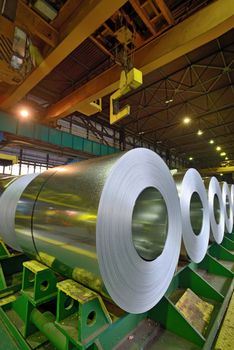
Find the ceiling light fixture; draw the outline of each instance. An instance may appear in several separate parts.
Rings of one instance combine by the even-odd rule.
[[[189,124],[191,122],[191,118],[187,117],[186,116],[183,120],[184,125],[185,124]]]
[[[221,151],[220,156],[226,156],[226,152],[222,152]]]
[[[29,117],[29,112],[26,108],[22,108],[19,113],[21,117],[26,119],[27,118]]]
[[[229,160],[229,159],[226,155],[225,160]]]
[[[199,136],[203,135],[203,132],[200,128],[197,132],[198,137]]]
[[[189,157],[189,160],[192,161],[193,159],[193,157]]]
[[[221,147],[219,146],[217,146],[216,149],[217,151],[221,151]]]
[[[169,99],[165,101],[165,104],[168,104],[173,102],[173,99]]]
[[[212,138],[209,142],[210,144],[214,144],[214,140]]]

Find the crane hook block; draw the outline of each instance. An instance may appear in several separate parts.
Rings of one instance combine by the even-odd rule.
[[[113,124],[122,119],[130,114],[130,105],[126,105],[121,109],[120,110],[119,103],[119,98],[126,94],[132,90],[137,88],[142,85],[143,81],[143,75],[141,71],[135,68],[133,68],[128,72],[122,71],[121,73],[119,85],[119,89],[113,93],[110,97],[110,124]]]

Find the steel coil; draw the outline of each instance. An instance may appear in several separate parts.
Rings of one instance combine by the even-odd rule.
[[[180,199],[182,218],[182,235],[185,248],[190,259],[197,263],[203,259],[207,251],[208,246],[210,229],[209,212],[207,194],[201,177],[197,170],[191,168],[184,173],[177,173],[173,175],[176,184]]]
[[[14,218],[15,209],[9,212],[9,223],[15,222],[15,227],[11,229],[20,248],[27,254],[40,260],[65,276],[70,277],[110,298],[123,309],[132,313],[139,313],[149,310],[162,298],[170,283],[178,262],[181,240],[181,215],[178,195],[174,181],[167,166],[161,158],[152,151],[144,149],[137,149],[124,153],[86,161],[49,170],[35,177],[26,187],[15,180],[16,191],[21,194],[20,199],[15,197],[13,207],[17,206]],[[8,235],[6,226],[4,232]]]
[[[224,205],[225,211],[225,224],[226,232],[231,233],[232,233],[233,227],[233,209],[231,196],[231,192],[229,187],[227,183],[226,182],[222,182],[221,184],[222,188],[222,197]]]
[[[210,231],[210,239],[211,241],[215,241],[219,244],[222,242],[224,234],[225,226],[225,215],[221,189],[218,181],[216,177],[211,177],[207,178],[203,179],[207,192],[208,196],[209,211],[210,221],[211,230]]]
[[[16,238],[15,227],[15,216],[17,204],[24,190],[27,186],[38,174],[32,174],[30,175],[26,175],[21,177],[10,179],[10,180],[5,187],[3,192],[0,197],[0,234],[4,241],[6,243],[15,250],[22,251],[22,249]]]

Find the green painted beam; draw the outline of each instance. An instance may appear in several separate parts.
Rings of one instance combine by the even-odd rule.
[[[205,343],[205,339],[202,334],[199,333],[193,325],[189,322],[175,305],[170,300],[167,296],[164,296],[155,307],[148,312],[150,318],[157,322],[159,322],[162,326],[181,337],[193,342],[195,344],[202,348]]]
[[[216,243],[214,243],[209,249],[208,247],[208,252],[211,256],[216,258],[220,260],[224,260],[234,262],[234,255],[228,250],[221,245],[219,245]]]
[[[67,339],[65,335],[57,329],[54,323],[55,317],[51,312],[47,311],[43,313],[41,313],[38,309],[34,308],[31,313],[31,320],[36,327],[46,336],[55,347],[56,349],[61,350],[66,350],[67,348]]]
[[[228,238],[228,236],[225,236],[221,244],[223,247],[230,251],[234,251],[234,242],[233,240]]]
[[[208,253],[207,253],[205,257],[197,266],[201,268],[201,269],[208,270],[206,271],[210,274],[215,274],[219,276],[223,276],[225,277],[232,278],[234,277],[234,273],[219,262],[213,257]]]
[[[21,137],[33,139],[41,142],[45,142],[52,145],[58,146],[62,148],[69,148],[74,151],[78,151],[92,155],[98,156],[102,156],[111,154],[119,152],[119,149],[109,146],[90,140],[88,140],[79,136],[70,134],[63,131],[48,127],[44,125],[36,124],[29,120],[20,120],[9,114],[4,112],[0,111],[0,132],[4,132],[20,136]]]
[[[21,345],[23,344],[23,340],[21,343],[22,344],[18,344],[16,339],[12,337],[5,326],[4,322],[1,318],[0,320],[0,331],[1,347],[2,349],[15,350],[19,350],[19,346],[17,345]],[[25,347],[23,348],[22,346],[22,349],[26,349],[26,350],[31,348],[27,348],[27,344],[25,343],[24,342]]]

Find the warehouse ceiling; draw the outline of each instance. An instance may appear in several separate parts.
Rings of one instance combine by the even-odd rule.
[[[143,87],[129,94],[123,103],[127,101],[131,106],[131,116],[118,123],[126,130],[133,132],[135,136],[151,143],[162,144],[173,153],[184,156],[188,159],[192,157],[192,162],[203,167],[228,163],[234,156],[234,40],[234,29],[219,38],[158,69],[146,77]],[[105,99],[103,112],[101,116],[96,116],[97,121],[103,119],[108,120],[109,116],[108,99]],[[183,123],[186,117],[192,120],[187,124]],[[221,146],[221,152],[216,151],[217,146]],[[224,152],[226,155],[220,156]]]
[[[132,106],[130,116],[117,123],[114,128],[123,132],[126,136],[130,135],[136,142],[140,141],[162,147],[171,153],[191,160],[191,164],[198,166],[216,166],[234,159],[234,139],[233,96],[234,30],[227,25],[222,27],[221,36],[217,36],[218,30],[213,35],[215,39],[201,46],[197,43],[192,46],[197,48],[191,51],[190,47],[168,58],[165,53],[165,60],[149,68],[147,49],[157,55],[163,50],[167,53],[169,47],[163,47],[164,42],[174,44],[180,35],[177,28],[181,28],[181,35],[186,30],[196,31],[196,24],[204,21],[204,16],[197,17],[198,22],[192,22],[192,18],[217,3],[226,5],[229,1],[187,0],[142,0],[116,1],[111,4],[108,0],[79,1],[75,0],[59,1],[25,1],[19,0],[16,9],[15,21],[9,22],[9,18],[0,17],[1,47],[8,47],[7,56],[1,52],[0,67],[0,77],[1,109],[16,113],[18,107],[22,105],[30,106],[36,121],[54,124],[60,118],[73,114],[83,119],[83,105],[76,104],[78,100],[89,96],[91,91],[94,97],[100,85],[105,81],[101,95],[103,99],[103,111],[85,118],[107,124],[109,119],[109,94],[119,86],[113,81],[118,80],[125,57],[122,52],[123,48],[123,40],[127,40],[127,53],[132,64],[144,71],[144,83],[140,88],[131,92],[119,101],[122,105],[128,103]],[[15,51],[9,49],[14,41],[14,28],[16,24],[27,36],[23,58],[17,56],[17,65],[9,71],[9,63],[4,65]],[[218,145],[226,155],[222,156],[215,150]],[[192,119],[188,124],[182,123],[185,117]],[[18,32],[18,38],[22,41],[24,36]],[[198,130],[202,130],[202,135],[197,135]],[[31,20],[25,20],[30,15]],[[45,12],[45,5],[49,6]]]

